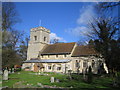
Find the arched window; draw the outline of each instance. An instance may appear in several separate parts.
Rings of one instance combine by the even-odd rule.
[[[79,63],[77,59],[76,62],[76,67],[79,67]]]
[[[51,70],[53,68],[51,66],[47,66],[49,67],[47,68]]]
[[[96,66],[95,65],[95,63],[93,59],[92,61],[92,67]]]
[[[61,67],[57,67],[57,70],[61,70]]]
[[[83,62],[83,67],[87,67],[87,62]]]

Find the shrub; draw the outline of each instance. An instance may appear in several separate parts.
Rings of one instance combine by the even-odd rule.
[[[90,65],[89,67],[87,77],[87,81],[88,83],[92,83],[93,78],[92,69]]]
[[[71,74],[72,79],[78,81],[79,79],[80,81],[82,77],[81,76],[81,75],[76,74],[78,75],[75,74]]]
[[[117,72],[116,79],[117,85],[120,86],[120,72]]]
[[[16,68],[15,71],[21,71],[21,68]]]

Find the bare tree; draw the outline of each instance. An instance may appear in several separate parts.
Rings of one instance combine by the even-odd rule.
[[[54,44],[59,42],[59,39],[55,39],[57,38],[54,39],[49,42],[52,44]]]
[[[2,30],[4,31],[8,30],[7,31],[12,29],[12,26],[20,21],[19,16],[18,18],[18,14],[15,8],[15,4],[11,2],[4,2],[2,5]]]
[[[94,22],[92,22],[89,24],[90,28],[90,30],[88,34],[86,35],[89,37],[93,38],[94,40],[96,50],[102,54],[105,60],[107,66],[109,70],[114,69],[119,67],[113,67],[113,66],[111,62],[113,62],[117,64],[120,62],[118,61],[117,63],[115,59],[114,61],[110,58],[113,58],[114,56],[112,57],[112,52],[113,54],[112,50],[113,50],[111,46],[111,41],[116,38],[116,36],[115,38],[117,32],[119,29],[120,28],[116,27],[116,22],[115,24],[112,20],[114,19],[111,18],[107,19],[109,18],[104,18],[100,17],[102,18],[94,19]],[[115,56],[118,57],[119,59],[119,56]]]
[[[20,55],[19,55],[17,50],[19,46],[20,42],[21,39],[23,34],[17,30],[14,29],[13,26],[14,25],[21,19],[18,18],[18,14],[15,8],[15,7],[14,3],[10,2],[6,2],[2,4],[2,32],[1,30],[2,34],[2,64],[3,68],[6,66],[10,66],[10,67],[17,63],[20,63],[21,59]]]
[[[116,7],[120,5],[120,2],[101,2],[97,4],[96,8],[100,11],[105,11],[109,9],[112,10]]]
[[[22,58],[22,62],[23,61],[27,59],[27,54],[28,44],[29,38],[27,36],[24,41],[23,39],[21,42],[21,44],[19,48],[19,53]]]
[[[114,19],[112,18],[107,18],[102,17],[95,19],[94,17],[94,21],[89,23],[89,27],[90,29],[89,33],[86,34],[87,36],[95,39],[99,39],[105,41],[108,39],[108,40],[112,40],[110,39],[114,38],[114,36],[118,29],[119,31],[119,29],[120,28],[116,27],[117,23],[114,23]]]
[[[87,45],[89,43],[87,41],[83,41],[79,40],[77,43],[78,46],[83,45]]]
[[[119,12],[120,2],[99,2],[95,7],[95,9],[100,17],[102,15],[107,18],[109,17],[113,17],[114,19],[114,21],[113,21],[117,26],[118,28],[120,24],[119,21],[120,23],[120,17]],[[118,39],[120,39],[120,29],[117,33],[118,37],[117,35]],[[114,13],[114,14],[113,15],[113,13]]]

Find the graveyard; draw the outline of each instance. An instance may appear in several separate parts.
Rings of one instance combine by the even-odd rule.
[[[113,88],[112,82],[112,78],[107,76],[97,77],[99,76],[94,76],[93,81],[92,83],[88,83],[83,80],[83,76],[81,73],[80,75],[74,74],[71,75],[72,78],[70,78],[70,75],[66,74],[50,72],[44,72],[38,73],[30,71],[18,71],[20,72],[9,73],[8,76],[8,80],[3,80],[2,85],[3,88],[71,88],[69,89],[76,88]]]

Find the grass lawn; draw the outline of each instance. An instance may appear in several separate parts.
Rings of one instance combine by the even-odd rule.
[[[8,86],[10,88],[19,87],[17,86],[21,87],[20,86],[24,88],[24,86],[28,85],[28,88],[33,87],[33,88],[37,87],[35,88],[41,87],[36,83],[40,83],[44,85],[54,86],[61,87],[70,87],[72,86],[74,88],[111,88],[112,84],[111,86],[112,82],[112,79],[108,77],[98,77],[100,78],[94,77],[94,78],[93,82],[90,84],[87,83],[83,81],[83,76],[81,75],[80,74],[78,79],[78,75],[73,76],[77,78],[73,80],[69,80],[67,75],[62,74],[58,73],[47,73],[48,75],[49,76],[45,75],[36,75],[35,72],[27,71],[21,71],[21,73],[20,71],[18,75],[18,72],[13,73],[15,74],[10,74],[9,76],[9,80],[5,81],[2,82],[3,87],[6,86]],[[52,76],[60,80],[60,82],[50,83],[50,77],[52,77]],[[22,84],[23,85],[19,85],[19,83],[17,82],[21,82]]]
[[[2,75],[0,75],[0,89],[2,86]]]

